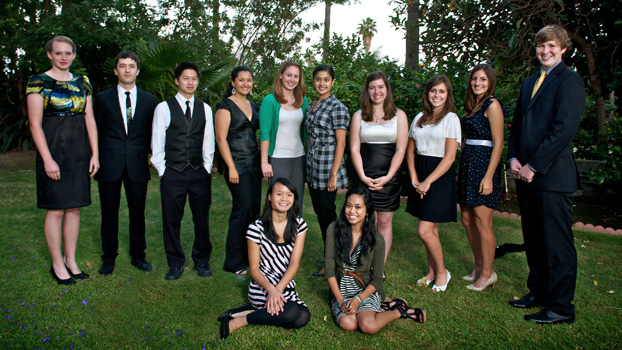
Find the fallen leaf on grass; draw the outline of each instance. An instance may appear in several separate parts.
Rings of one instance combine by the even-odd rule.
[[[598,282],[595,280],[594,279],[593,284],[596,286],[598,286]]]
[[[323,318],[324,322],[327,322],[327,317],[325,314]]]
[[[610,290],[606,292],[609,294],[614,294],[614,290]]]
[[[597,262],[598,265],[603,265],[603,263],[601,262]]]
[[[513,300],[519,300],[520,298],[516,296],[513,296]]]
[[[91,267],[92,265],[92,263],[88,261],[87,261],[84,263],[88,266],[86,267]]]
[[[414,286],[410,285],[408,285],[408,288],[411,290],[415,289],[414,288]]]
[[[587,247],[583,244],[582,243],[580,247],[582,248],[586,248]]]
[[[585,243],[589,243],[591,241],[587,240],[582,241]]]
[[[455,306],[453,307],[459,310],[461,310],[461,308],[457,306]]]

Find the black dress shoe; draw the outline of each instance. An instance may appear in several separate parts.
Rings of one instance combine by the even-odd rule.
[[[225,318],[237,313],[249,310],[253,310],[254,309],[251,303],[249,302],[237,308],[230,309],[221,314],[217,319],[221,323]]]
[[[114,269],[115,265],[115,261],[113,260],[103,260],[102,266],[101,267],[98,272],[103,275],[108,275],[112,273]]]
[[[529,293],[522,298],[518,300],[515,300],[509,301],[509,304],[514,307],[518,308],[527,309],[535,307],[541,305],[541,303],[533,294]]]
[[[152,265],[146,261],[142,259],[136,258],[132,258],[131,263],[131,264],[140,270],[147,272],[152,271]]]
[[[534,321],[539,324],[551,324],[564,323],[568,324],[573,323],[575,319],[574,315],[570,316],[566,316],[558,314],[550,310],[545,309],[536,313],[523,316],[526,321]]]
[[[166,274],[165,279],[168,280],[175,280],[179,279],[183,272],[183,267],[170,267],[169,272]]]
[[[230,316],[228,316],[224,318],[221,324],[220,331],[220,337],[221,339],[225,339],[230,335],[230,331],[229,324],[232,319],[234,319]]]
[[[194,266],[194,270],[196,270],[199,277],[208,277],[212,276],[212,272],[207,264],[197,264]]]
[[[79,280],[83,280],[89,278],[90,276],[84,272],[83,271],[79,272],[81,273],[75,274],[66,266],[66,268],[69,274],[73,277]]]
[[[75,284],[75,280],[74,279],[70,277],[67,279],[60,279],[56,274],[54,270],[53,266],[52,266],[50,271],[53,277],[57,282],[58,284],[63,285],[71,285]]]

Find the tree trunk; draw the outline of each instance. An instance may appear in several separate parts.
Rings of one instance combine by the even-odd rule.
[[[212,37],[213,43],[215,43],[219,41],[219,34],[220,26],[219,28],[220,20],[220,13],[219,9],[220,5],[220,0],[212,0]]]
[[[413,71],[417,71],[419,67],[418,62],[419,54],[419,26],[418,22],[419,16],[419,0],[408,0],[407,5],[406,40],[406,65]]]
[[[583,37],[576,33],[572,38],[582,50],[585,56],[589,73],[589,77],[594,95],[596,112],[597,112],[597,123],[599,132],[603,132],[602,127],[607,120],[605,105],[605,99],[603,94],[602,83],[596,71],[596,59],[591,44]]]
[[[322,56],[325,61],[328,57],[328,51],[330,39],[330,33],[331,11],[331,0],[325,0],[325,12],[324,31],[322,44],[323,50]]]

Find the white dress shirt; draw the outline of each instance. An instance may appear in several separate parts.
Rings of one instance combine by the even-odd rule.
[[[126,110],[127,110],[126,101],[127,97],[126,92],[129,90],[126,90],[118,84],[117,89],[119,101],[121,112],[123,119],[124,126],[127,134],[128,130],[127,125],[127,119]],[[131,106],[132,112],[132,116],[136,116],[135,115],[137,96],[137,88],[135,84],[134,86],[130,91],[129,89],[130,95]]]
[[[160,102],[155,110],[152,128],[152,154],[151,161],[154,167],[158,171],[160,178],[166,170],[165,152],[166,132],[170,124],[171,118],[171,113],[167,101]],[[206,122],[205,125],[202,151],[204,167],[208,173],[211,173],[213,162],[215,147],[215,140],[212,111],[210,107],[204,103],[205,117]],[[191,113],[194,106],[194,96],[189,101],[184,97],[178,92],[175,97],[181,108],[182,112],[186,112],[186,100],[190,102]]]

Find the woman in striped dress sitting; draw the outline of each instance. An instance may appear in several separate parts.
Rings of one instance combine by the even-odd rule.
[[[370,193],[366,188],[358,187],[348,191],[339,219],[328,227],[325,249],[325,273],[331,294],[331,309],[339,326],[348,331],[360,330],[365,333],[374,334],[391,322],[399,318],[411,319],[421,324],[426,321],[426,313],[422,310],[408,307],[407,302],[399,298],[384,302],[383,279],[385,243],[383,238],[376,230],[374,209]]]
[[[248,293],[249,303],[238,308],[226,311],[218,318],[221,323],[220,336],[224,339],[235,330],[250,324],[273,325],[291,329],[300,328],[306,325],[310,318],[310,314],[304,302],[299,298],[295,288],[296,284],[294,279],[299,267],[307,231],[307,223],[298,215],[299,209],[299,197],[295,186],[286,178],[277,178],[269,188],[261,217],[249,226],[247,236],[250,275],[254,279],[250,284]]]

